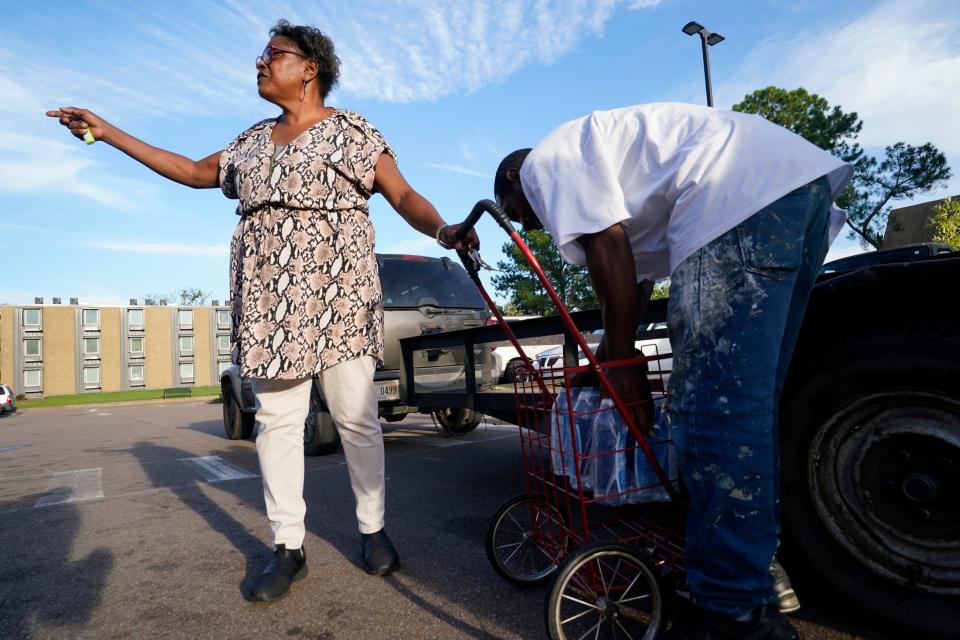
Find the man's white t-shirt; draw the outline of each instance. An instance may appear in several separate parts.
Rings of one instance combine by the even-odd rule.
[[[852,179],[853,167],[793,133],[758,116],[678,103],[656,103],[594,113],[559,126],[536,145],[524,161],[520,173],[522,188],[533,209],[569,263],[585,264],[584,252],[576,240],[580,235],[596,233],[622,222],[627,229],[633,250],[638,280],[666,277],[693,253],[787,193],[827,175],[834,199]],[[843,212],[834,207],[830,240],[835,237],[843,223]]]

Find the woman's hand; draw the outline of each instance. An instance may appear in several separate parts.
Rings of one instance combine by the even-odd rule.
[[[439,238],[442,244],[452,249],[463,250],[475,249],[479,250],[480,244],[479,238],[474,229],[471,229],[462,240],[457,239],[456,235],[460,225],[456,224],[444,227],[441,232]]]
[[[195,188],[213,188],[219,185],[219,167],[220,151],[198,161],[149,145],[112,125],[89,110],[72,107],[62,107],[58,110],[47,111],[45,115],[55,118],[77,138],[82,139],[87,131],[97,140],[106,142],[161,175],[176,182]]]
[[[82,140],[88,130],[96,140],[106,141],[113,127],[107,122],[89,110],[73,107],[62,107],[58,110],[53,110],[45,112],[48,117],[57,118],[61,124],[68,128],[71,134]]]

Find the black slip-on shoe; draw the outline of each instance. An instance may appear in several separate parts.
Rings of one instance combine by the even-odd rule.
[[[286,549],[285,545],[278,545],[271,561],[262,573],[255,580],[250,590],[250,597],[252,601],[271,602],[281,599],[289,592],[291,584],[300,580],[307,576],[308,572],[306,561],[305,552],[303,548],[291,550]]]
[[[383,528],[374,534],[361,534],[361,551],[363,568],[370,575],[384,576],[396,569],[400,566],[399,555]]]
[[[674,620],[672,626],[663,637],[663,640],[800,640],[797,632],[775,606],[760,607],[756,610],[752,619],[748,621],[738,621],[714,612],[692,606],[683,616]]]

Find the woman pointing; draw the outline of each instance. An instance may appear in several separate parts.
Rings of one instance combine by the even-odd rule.
[[[339,78],[339,63],[332,41],[317,29],[281,21],[270,30],[271,39],[256,61],[258,95],[281,108],[281,114],[253,125],[221,151],[197,161],[152,146],[115,127],[89,111],[68,106],[48,113],[81,139],[88,134],[116,148],[170,180],[195,188],[220,188],[228,198],[238,199],[239,221],[231,242],[230,275],[233,322],[233,358],[242,375],[253,380],[260,428],[256,443],[261,469],[267,514],[274,536],[275,553],[271,562],[255,581],[249,597],[269,602],[285,596],[291,583],[305,576],[303,427],[308,411],[313,376],[317,377],[343,443],[361,535],[361,560],[367,573],[384,575],[399,566],[399,557],[384,529],[384,451],[372,375],[383,356],[383,311],[368,199],[379,191],[412,228],[437,239],[443,247],[476,247],[479,243],[472,231],[461,244],[455,238],[456,226],[447,226],[434,207],[408,184],[397,168],[396,157],[381,133],[358,113],[327,107],[324,100]]]

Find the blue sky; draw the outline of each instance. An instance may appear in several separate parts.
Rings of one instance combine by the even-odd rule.
[[[863,117],[862,144],[873,152],[897,141],[937,144],[960,175],[960,95],[954,84],[960,73],[960,4],[949,0],[831,1],[811,0],[694,1],[686,0],[447,2],[442,0],[286,2],[221,0],[200,2],[21,2],[5,8],[0,36],[0,218],[0,303],[32,302],[34,296],[78,297],[85,304],[115,304],[184,287],[199,287],[222,299],[227,295],[227,246],[235,223],[234,204],[215,190],[197,191],[167,182],[104,144],[85,146],[44,116],[45,109],[68,105],[85,107],[148,142],[197,159],[222,148],[243,129],[278,110],[257,96],[254,62],[277,18],[318,26],[333,38],[344,65],[332,104],[362,112],[383,131],[399,155],[403,174],[452,222],[463,218],[477,199],[491,196],[493,173],[500,158],[515,148],[533,145],[556,125],[594,110],[655,101],[704,102],[699,41],[679,31],[688,20],[697,20],[728,38],[710,50],[716,105],[724,109],[762,86],[804,87]],[[432,240],[412,231],[378,195],[370,204],[380,251],[444,255]],[[495,264],[506,236],[489,220],[479,226],[485,260]],[[860,250],[852,241],[837,240],[831,258]],[[960,193],[960,177],[945,188],[918,201]]]

